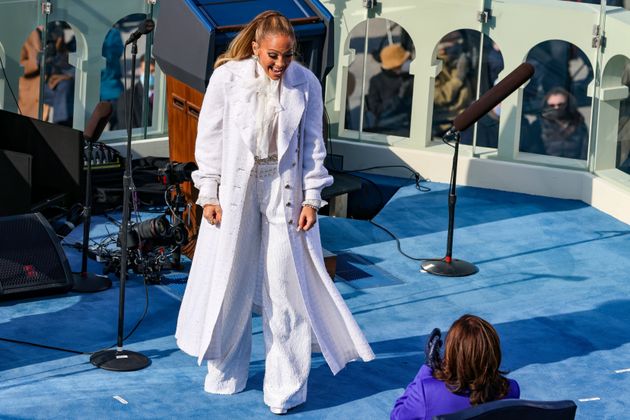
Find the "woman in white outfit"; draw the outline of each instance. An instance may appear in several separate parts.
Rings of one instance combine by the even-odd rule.
[[[281,13],[269,11],[259,15],[243,29],[217,61],[205,95],[199,121],[195,155],[199,170],[192,174],[204,215],[176,332],[177,343],[182,350],[208,363],[205,391],[220,394],[232,394],[245,389],[251,351],[251,311],[261,307],[266,355],[264,385],[264,401],[274,413],[281,414],[305,401],[312,349],[321,350],[334,375],[353,359],[371,360],[375,356],[325,269],[317,223],[317,210],[322,204],[320,190],[333,182],[323,165],[326,152],[322,136],[323,103],[320,82],[307,68],[292,62],[296,38],[290,23]]]

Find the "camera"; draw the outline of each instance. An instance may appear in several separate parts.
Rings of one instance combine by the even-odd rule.
[[[167,208],[164,213],[156,217],[136,223],[130,223],[119,231],[117,239],[118,250],[106,253],[107,262],[105,268],[106,273],[114,273],[120,277],[122,256],[126,256],[127,268],[132,269],[135,273],[144,275],[145,282],[155,284],[160,283],[162,270],[182,270],[181,259],[182,247],[186,247],[191,239],[189,235],[190,223],[185,221],[182,206],[187,205],[185,196],[180,184],[192,180],[191,175],[193,171],[197,170],[197,165],[193,162],[169,162],[165,159],[161,162],[147,161],[151,167],[151,177],[155,180],[156,170],[161,184],[166,186],[163,192]],[[122,239],[126,239],[126,248],[122,249]],[[188,203],[189,208],[193,205]]]
[[[173,185],[188,181],[192,181],[191,175],[193,171],[197,170],[198,168],[195,162],[180,163],[178,162],[169,162],[163,167],[158,169],[158,174],[163,185]]]
[[[178,246],[186,243],[188,239],[188,234],[183,222],[179,221],[173,225],[171,225],[166,215],[163,215],[158,217],[133,224],[128,231],[127,240],[127,249],[147,248],[148,243],[152,246],[158,245],[167,246]],[[119,244],[122,242],[119,236]]]

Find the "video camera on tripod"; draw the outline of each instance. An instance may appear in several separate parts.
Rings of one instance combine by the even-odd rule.
[[[192,180],[191,175],[198,166],[193,162],[180,163],[176,162],[167,162],[156,166],[158,178],[162,184],[166,186],[164,197],[167,208],[164,214],[157,217],[131,224],[127,230],[127,259],[130,267],[135,273],[144,275],[146,281],[150,283],[160,283],[160,271],[167,269],[181,269],[181,250],[189,241],[189,226],[184,220],[183,208],[193,205],[187,203],[180,187],[181,183]],[[119,231],[117,242],[119,249],[110,254],[111,259],[106,265],[105,271],[120,274],[120,259],[122,251],[120,247],[122,237]]]
[[[188,234],[183,222],[179,221],[175,225],[171,225],[166,215],[166,213],[158,217],[133,224],[130,227],[127,239],[127,249],[147,249],[156,246],[180,246],[186,243],[188,238]]]
[[[176,185],[188,181],[193,181],[191,176],[192,172],[198,169],[196,163],[192,162],[183,163],[175,162],[168,162],[166,165],[158,169],[158,174],[162,184],[167,186]]]

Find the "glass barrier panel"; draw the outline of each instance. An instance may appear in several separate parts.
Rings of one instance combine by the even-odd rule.
[[[37,39],[41,36],[45,36],[44,55],[44,76],[42,89],[43,93],[43,110],[41,116],[42,120],[69,127],[73,127],[75,79],[75,69],[70,63],[69,58],[71,53],[75,53],[77,49],[74,31],[66,21],[52,21],[47,24],[45,34],[38,29],[34,29],[25,45],[32,39]],[[25,101],[29,103],[37,103],[37,97],[28,96],[20,97],[20,101]]]
[[[51,1],[50,14],[43,13],[40,1],[19,0],[0,0],[0,108],[59,124],[82,130],[94,106],[101,100],[112,102],[114,111],[103,138],[110,140],[125,138],[125,118],[120,118],[124,111],[119,105],[127,95],[135,95],[133,126],[134,136],[161,135],[165,133],[165,107],[154,110],[153,103],[162,104],[164,84],[154,82],[161,80],[154,65],[144,66],[142,56],[152,49],[152,37],[142,37],[138,43],[136,79],[123,83],[124,76],[131,77],[131,58],[127,47],[127,59],[123,60],[124,43],[129,35],[148,16],[159,10],[144,0],[114,0],[100,6],[68,0]]]
[[[478,31],[463,29],[450,32],[443,36],[438,43],[436,59],[442,62],[441,70],[435,78],[432,120],[431,134],[433,138],[441,138],[452,125],[452,121],[467,108],[477,98],[477,85],[478,79],[480,35]],[[461,132],[462,143],[472,144],[473,127]]]
[[[585,53],[575,45],[563,40],[551,40],[540,43],[531,49],[526,59],[535,69],[534,75],[524,90],[519,151],[529,153],[583,160],[587,159],[592,99],[587,93],[587,88],[593,79],[593,67]]]
[[[413,98],[413,87],[414,77],[409,74],[410,63],[415,56],[415,49],[409,34],[397,23],[387,19],[375,18],[368,21],[367,48],[366,60],[364,69],[365,87],[363,114],[363,131],[405,137],[409,137],[411,116],[411,106]]]
[[[40,86],[39,79],[41,72],[41,37],[32,32],[43,22],[38,1],[0,1],[0,109],[20,113],[20,98],[31,98],[30,108],[22,111],[37,117]],[[30,85],[23,86],[23,82],[30,82]],[[27,91],[20,92],[20,86]]]
[[[134,107],[131,119],[133,129],[142,127],[142,120],[144,101],[144,92],[145,46],[144,42],[138,42],[138,53],[136,58],[135,79],[131,80],[132,72],[132,60],[129,47],[124,45],[131,34],[147,16],[143,13],[135,13],[119,19],[107,33],[103,42],[102,55],[105,59],[105,67],[101,72],[100,101],[108,101],[112,103],[113,111],[107,129],[112,131],[121,130],[120,137],[125,136],[129,113],[130,101],[133,97]]]
[[[362,112],[364,91],[363,86],[365,55],[366,48],[367,20],[353,28],[348,37],[348,48],[354,51],[353,60],[349,65],[346,75],[346,87],[345,110],[344,128],[347,130],[360,131],[362,126]]]
[[[618,123],[618,131],[616,161],[616,168],[630,175],[630,96],[620,101]],[[621,83],[630,89],[630,60],[628,60],[624,68],[621,79]]]
[[[481,59],[481,65],[476,70],[478,77],[477,84],[478,98],[483,95],[496,84],[500,73],[504,68],[504,63],[502,54],[499,45],[486,35],[482,33],[478,33],[480,37],[478,50],[479,48]],[[499,104],[482,117],[474,126],[474,136],[462,136],[461,140],[462,144],[473,144],[476,154],[476,147],[497,149],[498,142],[501,108]]]

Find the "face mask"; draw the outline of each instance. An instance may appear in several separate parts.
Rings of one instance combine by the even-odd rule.
[[[155,78],[153,73],[150,73],[149,78],[149,89],[153,90],[155,83]],[[144,86],[145,82],[145,78],[141,76],[140,81],[143,86]]]
[[[463,47],[459,44],[455,44],[455,45],[449,47],[445,49],[445,53],[448,57],[450,60],[454,60],[458,58],[459,58],[463,51]]]
[[[565,108],[561,108],[545,107],[542,112],[542,117],[546,119],[553,120],[558,120],[565,119],[567,115],[567,111]]]

